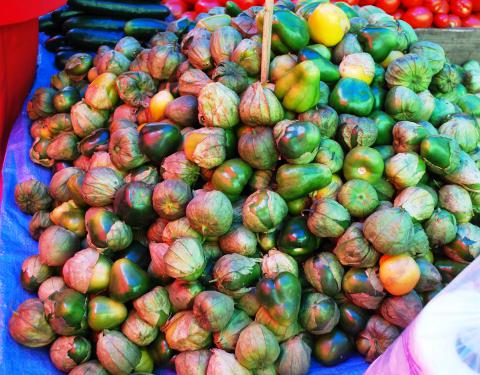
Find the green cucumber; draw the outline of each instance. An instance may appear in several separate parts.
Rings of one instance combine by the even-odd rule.
[[[62,28],[63,32],[66,32],[74,28],[96,29],[107,30],[112,30],[121,31],[124,29],[126,21],[124,20],[104,17],[96,16],[78,16],[76,17],[72,17],[68,19],[63,23]]]
[[[83,49],[90,50],[96,50],[99,46],[104,45],[114,47],[119,40],[126,35],[123,32],[110,30],[89,29],[85,28],[75,28],[70,30],[66,34],[66,38],[69,44],[76,47]]]
[[[150,39],[154,35],[159,32],[166,31],[168,24],[166,22],[151,18],[137,18],[129,21],[125,23],[124,31],[126,35],[134,37],[138,39]]]
[[[77,10],[79,9],[74,9],[68,6],[64,6],[60,8],[59,8],[52,12],[51,11],[51,16],[54,23],[60,28],[64,21],[71,17],[78,16],[84,14],[83,11]]]
[[[57,34],[59,31],[57,26],[54,22],[52,18],[51,13],[48,13],[48,14],[40,16],[39,19],[39,31],[42,32],[46,33],[48,35],[52,35],[50,36]]]
[[[104,0],[69,0],[68,3],[71,7],[85,12],[89,14],[94,14],[130,18],[128,19],[143,17],[149,17],[163,19],[169,16],[170,12],[168,8],[163,4],[139,3],[132,0],[131,2],[119,2]]]
[[[54,35],[45,41],[45,48],[50,52],[56,52],[58,48],[65,45],[65,37],[62,35]]]

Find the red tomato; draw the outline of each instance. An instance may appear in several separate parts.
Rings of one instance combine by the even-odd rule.
[[[451,14],[436,14],[434,18],[434,25],[439,28],[449,28],[460,27],[461,25],[461,20],[458,16]]]
[[[429,10],[435,14],[447,14],[449,11],[449,4],[447,0],[423,0],[423,5],[429,9]]]
[[[185,0],[183,1],[189,4],[195,5],[197,1],[198,0]]]
[[[423,5],[423,0],[401,0],[402,5],[406,8],[412,8],[414,7]]]
[[[182,0],[168,0],[164,2],[164,5],[168,7],[175,18],[179,18],[183,16],[183,12],[184,14],[189,8],[189,4]]]
[[[472,0],[473,8],[473,12],[480,12],[480,0]]]
[[[377,0],[375,5],[379,8],[383,9],[386,13],[390,14],[396,11],[400,5],[400,0]]]
[[[421,6],[418,7],[410,8],[403,14],[402,19],[408,23],[414,28],[428,28],[432,26],[433,20],[433,14],[428,8]]]
[[[236,0],[234,1],[241,9],[245,10],[248,9],[253,6],[258,6],[263,5],[263,1],[259,0]]]
[[[198,13],[194,11],[188,11],[183,13],[183,16],[186,17],[192,21],[196,20],[195,19],[198,15]]]
[[[352,6],[357,5],[359,5],[360,0],[345,0],[344,2]],[[341,1],[343,0],[339,0],[337,1]]]
[[[465,27],[469,27],[480,28],[480,19],[479,17],[474,15],[471,15],[467,17],[462,19],[462,26]]]
[[[218,0],[198,0],[195,4],[195,10],[198,14],[203,12],[207,14],[210,9],[215,7],[222,6],[222,2],[225,3],[225,2]]]
[[[401,19],[405,11],[403,8],[398,8],[396,11],[391,14],[396,20],[397,20]]]
[[[460,17],[466,17],[470,15],[472,11],[473,7],[473,5],[472,0],[451,0],[450,7],[451,13],[452,13]]]

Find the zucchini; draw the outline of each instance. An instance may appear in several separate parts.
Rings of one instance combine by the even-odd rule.
[[[68,6],[64,6],[60,8],[59,8],[52,12],[51,13],[53,22],[60,28],[64,21],[71,17],[78,16],[84,14],[83,12],[77,9],[74,9]]]
[[[68,0],[68,4],[72,7],[90,14],[94,14],[121,17],[130,19],[142,17],[149,17],[163,19],[171,15],[169,10],[164,4],[139,3],[132,0],[131,2],[118,2],[106,0]]]
[[[168,25],[166,22],[151,18],[137,18],[126,22],[124,29],[125,34],[136,38],[144,40],[149,39],[154,35],[159,32],[166,31]]]
[[[66,34],[66,38],[69,44],[75,47],[88,50],[95,50],[101,45],[105,45],[109,46],[114,47],[118,40],[125,36],[123,32],[111,30],[90,29],[84,28],[75,28],[70,30]]]
[[[48,14],[40,16],[39,19],[39,31],[42,32],[46,33],[48,35],[53,35],[57,34],[59,30],[57,26],[54,22],[52,18],[51,13],[48,13]]]
[[[94,16],[79,16],[75,17],[72,17],[68,19],[63,23],[62,28],[63,32],[66,32],[71,29],[76,28],[96,29],[109,30],[113,30],[122,31],[124,28],[126,22],[123,20],[104,17]]]
[[[57,48],[64,46],[66,41],[65,37],[62,35],[54,35],[45,41],[45,47],[47,51],[51,52],[55,52],[59,49]]]

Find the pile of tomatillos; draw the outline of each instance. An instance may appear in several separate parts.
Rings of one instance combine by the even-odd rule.
[[[480,63],[471,60],[462,66],[450,64],[440,45],[418,40],[412,28],[371,6],[360,8],[316,2],[293,4],[281,1],[274,10],[269,84],[259,83],[263,7],[254,7],[233,17],[223,13],[201,18],[187,34],[158,33],[144,46],[130,36],[119,40],[114,49],[100,47],[96,56],[78,53],[68,60],[64,70],[51,77],[51,87],[38,88],[28,106],[34,143],[30,152],[33,161],[54,170],[49,187],[33,179],[17,184],[14,200],[22,211],[32,215],[29,231],[39,242],[39,252],[23,262],[21,280],[25,289],[39,295],[22,303],[10,319],[10,333],[15,340],[28,347],[50,346],[51,360],[58,369],[73,375],[151,373],[154,367],[174,365],[178,374],[307,374],[312,354],[322,365],[337,365],[356,350],[370,362],[383,353],[425,304],[480,253],[480,188],[479,153]]]

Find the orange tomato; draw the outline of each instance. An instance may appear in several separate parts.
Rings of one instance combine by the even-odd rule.
[[[399,254],[397,255],[385,255],[380,258],[379,265],[380,265],[379,272],[379,277],[385,289],[391,294],[395,296],[405,295],[414,289],[420,278],[420,270],[417,264],[413,258],[406,254]]]

